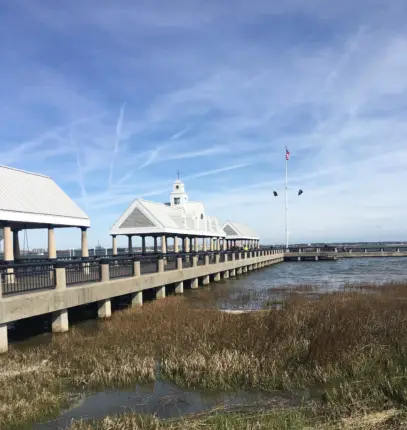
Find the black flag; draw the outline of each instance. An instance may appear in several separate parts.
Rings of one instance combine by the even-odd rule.
[[[298,194],[299,197],[302,193],[303,195],[303,190],[299,189]]]
[[[278,193],[275,191],[273,191],[273,194],[274,196],[278,196]]]

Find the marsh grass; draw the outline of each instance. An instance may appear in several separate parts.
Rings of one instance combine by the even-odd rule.
[[[152,381],[159,377],[173,381],[182,386],[221,390],[238,389],[271,391],[280,390],[306,392],[311,400],[318,403],[318,416],[329,422],[360,414],[369,414],[392,409],[400,410],[407,406],[407,300],[407,284],[391,284],[387,285],[348,287],[340,292],[322,294],[312,299],[295,291],[285,297],[283,310],[237,314],[230,314],[211,309],[192,308],[183,297],[170,297],[165,300],[152,302],[138,309],[130,309],[115,313],[110,321],[99,322],[99,329],[90,333],[77,326],[68,333],[55,336],[49,345],[24,351],[12,348],[8,355],[0,357],[0,378],[3,388],[0,392],[0,428],[10,428],[54,415],[69,399],[69,393],[75,390],[89,391],[107,388],[133,386],[138,383]],[[125,428],[118,425],[104,428]]]

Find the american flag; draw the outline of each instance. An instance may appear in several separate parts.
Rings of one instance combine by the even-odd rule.
[[[287,161],[288,161],[290,157],[290,153],[286,147],[286,153],[285,157]]]

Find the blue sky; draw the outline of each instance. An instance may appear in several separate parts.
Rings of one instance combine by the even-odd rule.
[[[165,202],[178,169],[192,200],[203,200],[208,214],[251,224],[268,243],[284,241],[284,198],[273,198],[272,190],[284,190],[284,146],[290,149],[290,221],[291,241],[376,240],[407,239],[407,201],[404,185],[407,181],[407,3],[403,0],[366,0],[337,2],[322,0],[271,2],[266,0],[204,1],[195,0],[149,1],[0,0],[0,50],[2,58],[0,72],[0,133],[1,163],[50,175],[91,217],[90,245],[111,243],[107,230],[136,196]],[[57,233],[58,246],[79,246],[79,235],[69,230]],[[45,232],[30,233],[30,247],[47,243]],[[295,196],[298,188],[305,190],[301,197]]]

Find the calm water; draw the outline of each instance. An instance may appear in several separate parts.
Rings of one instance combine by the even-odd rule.
[[[407,258],[380,258],[376,259],[348,259],[326,262],[287,262],[214,284],[198,290],[185,290],[185,297],[195,306],[216,307],[222,309],[258,309],[265,299],[273,293],[273,289],[288,286],[311,284],[317,285],[324,290],[336,290],[347,284],[366,282],[378,283],[407,280]],[[72,419],[87,418],[99,419],[107,415],[130,411],[155,414],[160,417],[173,417],[208,410],[218,405],[232,408],[237,405],[275,402],[279,404],[295,403],[299,400],[281,393],[269,394],[243,391],[226,393],[186,390],[167,382],[159,380],[151,384],[138,385],[132,390],[109,391],[94,393],[85,397],[54,421],[32,427],[37,430],[46,430],[66,427]],[[43,342],[51,337],[44,334],[39,342],[31,341],[21,343],[22,348]],[[98,324],[94,319],[92,324],[87,323],[90,330],[98,330]]]
[[[382,283],[390,281],[407,281],[407,258],[397,258],[388,258],[344,259],[334,261],[322,261],[286,262],[249,273],[249,274],[212,284],[204,290],[186,290],[186,297],[195,304],[206,306],[213,306],[223,309],[257,309],[273,293],[273,289],[308,284],[316,285],[324,291],[340,290],[345,284],[365,283]]]

